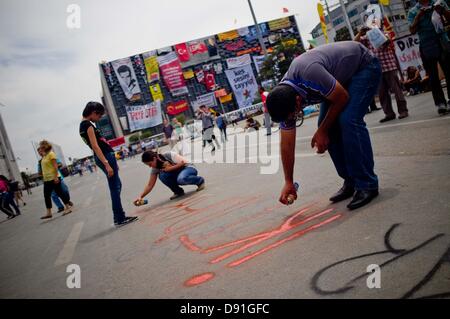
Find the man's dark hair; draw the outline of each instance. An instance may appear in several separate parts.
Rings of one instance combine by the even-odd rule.
[[[158,156],[159,155],[155,152],[150,150],[146,151],[142,154],[142,162],[144,163],[148,163],[152,161],[153,161],[154,158]]]
[[[271,117],[274,122],[281,122],[286,120],[291,113],[295,112],[296,106],[296,101],[297,93],[293,88],[288,85],[282,84],[278,85],[271,91],[267,97],[266,104],[269,113]]]
[[[87,117],[93,113],[102,114],[102,116],[105,112],[105,109],[103,105],[101,103],[92,101],[87,103],[85,108],[83,111],[82,115],[83,117]]]
[[[117,71],[119,74],[122,73],[129,72],[131,75],[131,71],[129,67],[125,65],[121,65],[117,70]]]

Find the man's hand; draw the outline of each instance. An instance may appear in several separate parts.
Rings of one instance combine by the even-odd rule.
[[[297,192],[293,183],[291,182],[285,182],[285,184],[282,190],[279,200],[282,204],[286,205],[290,204],[288,202],[288,198],[291,194],[296,201],[297,197]]]
[[[54,183],[57,184],[60,182],[60,181],[59,177],[55,177],[54,179]]]
[[[317,147],[317,153],[321,154],[325,152],[328,148],[329,142],[328,134],[324,131],[320,129],[318,129],[314,135],[311,141],[311,146],[312,148]]]

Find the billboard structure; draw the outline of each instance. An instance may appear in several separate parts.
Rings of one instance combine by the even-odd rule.
[[[156,135],[162,132],[162,125],[159,119],[146,119],[138,117],[149,111],[151,105],[159,106],[162,119],[183,116],[187,119],[192,118],[200,104],[205,103],[221,112],[229,112],[255,103],[258,97],[257,90],[259,84],[258,75],[259,69],[264,57],[257,35],[256,27],[252,25],[197,39],[191,40],[112,61],[99,63],[100,76],[105,105],[111,126],[115,137],[125,136],[144,129]],[[280,19],[259,23],[264,43],[269,54],[277,44],[288,42],[304,48],[294,15]],[[238,76],[242,72],[242,78]],[[221,91],[220,95],[215,93]]]

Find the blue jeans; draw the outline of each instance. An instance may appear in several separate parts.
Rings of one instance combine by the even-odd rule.
[[[112,177],[107,177],[110,194],[112,202],[112,207],[113,213],[114,223],[121,223],[125,218],[125,213],[122,207],[120,195],[122,186],[118,171],[118,167],[116,159],[114,153],[106,153],[104,155],[109,163],[115,174]],[[104,172],[106,176],[108,176],[106,169],[103,163],[95,156],[96,163],[100,169]]]
[[[159,179],[176,194],[183,194],[184,190],[178,185],[201,185],[204,181],[203,177],[197,176],[198,172],[195,168],[191,166],[187,166],[181,170],[170,172],[160,172]]]
[[[51,195],[51,198],[52,200],[59,210],[64,209],[64,205],[63,204],[58,196],[54,190]],[[70,196],[69,194],[69,190],[67,186],[64,182],[65,181],[61,179],[60,182],[61,187],[64,193]]]
[[[349,101],[333,126],[329,132],[329,139],[330,141],[328,150],[333,162],[339,176],[344,179],[346,185],[355,187],[356,190],[369,190],[378,189],[378,180],[377,176],[374,172],[374,163],[371,142],[364,118],[368,107],[376,94],[378,89],[381,77],[381,67],[378,59],[374,58],[372,62],[361,68],[352,78],[348,84],[347,88],[349,95]],[[322,103],[319,116],[319,125],[323,120],[330,106],[326,103]]]

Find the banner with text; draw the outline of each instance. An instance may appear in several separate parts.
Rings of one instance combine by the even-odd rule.
[[[411,35],[394,41],[395,51],[397,57],[399,62],[402,73],[406,76],[406,70],[409,66],[413,66],[419,69],[421,76],[423,77],[425,76],[425,72],[421,58],[419,48],[419,39],[417,35]]]
[[[156,84],[149,85],[149,89],[151,93],[152,97],[154,101],[159,100],[163,101],[164,99],[162,91],[160,87],[159,83],[154,83]]]
[[[245,54],[238,57],[234,57],[226,59],[227,64],[229,69],[233,69],[234,68],[243,66],[251,63],[251,58],[249,54]]]
[[[217,105],[216,97],[214,92],[212,92],[199,96],[198,96],[196,100],[191,102],[192,107],[194,111],[194,112],[202,105],[204,105],[208,107],[208,108],[213,107]]]
[[[253,71],[251,65],[244,65],[246,66],[225,71],[228,80],[236,98],[239,108],[247,107],[252,105],[254,100],[258,94],[258,85],[254,76]]]
[[[156,126],[162,124],[161,105],[159,100],[145,105],[126,106],[127,116],[129,124],[129,129],[131,132]]]
[[[162,76],[166,85],[173,96],[177,96],[189,93],[185,82],[180,62],[175,52],[171,52],[163,56],[158,57],[158,61]]]
[[[173,102],[169,103],[166,107],[167,114],[172,115],[176,115],[183,112],[188,110],[189,109],[188,102],[185,100],[181,100],[183,101]]]
[[[150,83],[157,81],[159,81],[160,77],[159,76],[159,70],[156,53],[155,51],[151,51],[142,54],[147,75],[147,82]]]

